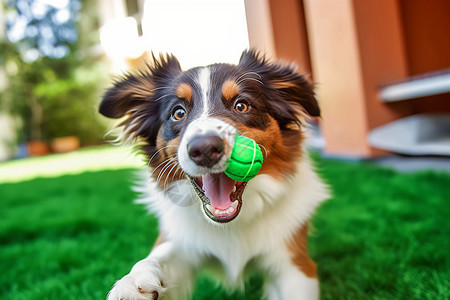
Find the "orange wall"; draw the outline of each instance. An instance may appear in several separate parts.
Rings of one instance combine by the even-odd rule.
[[[267,57],[274,58],[276,57],[273,29],[270,9],[269,0],[244,0],[247,22],[249,41],[250,47],[263,52]]]
[[[294,62],[298,65],[300,74],[301,73],[311,74],[311,65],[310,61],[308,40],[304,15],[302,1],[294,0],[269,0],[272,27],[274,38],[274,44],[277,58],[287,60],[285,61]]]
[[[367,137],[370,130],[380,125],[411,113],[406,105],[399,104],[393,109],[380,101],[377,95],[379,86],[384,82],[404,78],[407,74],[407,67],[403,42],[399,7],[397,1],[387,0],[368,1],[350,0],[304,0],[314,78],[318,85],[318,92],[323,110],[322,130],[327,144],[324,151],[331,155],[368,157],[382,154],[368,144]]]
[[[369,130],[410,114],[412,110],[408,103],[387,104],[381,101],[378,96],[378,89],[381,84],[404,78],[408,73],[408,67],[406,57],[406,50],[404,44],[400,7],[396,1],[388,0],[364,1],[354,0],[354,14],[356,22],[356,28],[360,54],[365,96],[364,101],[366,105],[366,113]]]
[[[258,18],[258,14],[252,14],[249,24],[250,45],[258,47],[258,43],[252,43],[252,36],[259,36],[272,43],[271,50],[273,55],[279,58],[297,62],[301,73],[312,73],[322,110],[321,128],[327,144],[324,152],[331,155],[361,157],[370,157],[386,153],[369,146],[367,139],[369,132],[376,127],[417,112],[440,111],[450,111],[448,94],[426,98],[425,101],[411,100],[385,104],[378,98],[378,90],[381,85],[404,78],[410,75],[446,67],[450,67],[450,0],[268,0],[245,0],[247,9],[252,8],[255,13],[262,2],[270,11],[270,17]]]
[[[408,62],[408,70],[409,75],[415,75],[435,71],[441,69],[450,68],[450,0],[400,0],[403,24],[405,44],[407,51],[406,55]],[[448,93],[408,101],[415,113],[442,112],[450,112],[450,94]]]
[[[407,50],[408,67],[410,75],[420,74],[446,68],[450,68],[450,1],[446,0],[400,0],[400,2],[404,31],[405,43]]]

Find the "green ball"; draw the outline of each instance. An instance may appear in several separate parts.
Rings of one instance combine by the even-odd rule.
[[[248,181],[256,176],[262,166],[263,160],[263,156],[260,148],[255,141],[251,139],[244,136],[236,136],[235,142],[228,164],[229,164],[225,172],[228,177],[234,180],[242,182]]]

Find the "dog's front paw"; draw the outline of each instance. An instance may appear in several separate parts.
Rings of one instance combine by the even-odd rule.
[[[135,266],[131,272],[116,283],[108,295],[107,300],[154,300],[161,299],[163,296],[165,291],[163,273],[157,264],[146,262],[141,262]]]

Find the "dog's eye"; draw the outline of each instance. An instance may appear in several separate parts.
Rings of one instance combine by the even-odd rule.
[[[175,108],[172,114],[172,118],[177,121],[181,120],[182,119],[186,116],[186,112],[184,108],[179,106]]]
[[[240,113],[244,113],[250,110],[250,106],[246,101],[240,100],[238,101],[237,101],[234,107],[235,110]]]

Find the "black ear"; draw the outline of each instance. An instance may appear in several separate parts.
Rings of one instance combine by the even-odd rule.
[[[99,107],[99,112],[106,117],[115,118],[120,118],[124,116],[141,105],[145,102],[151,102],[152,97],[154,97],[156,88],[175,76],[181,72],[181,68],[177,59],[171,55],[163,56],[161,54],[159,60],[153,56],[153,62],[147,66],[146,70],[142,70],[135,74],[127,74],[117,79],[114,84],[104,95]]]
[[[263,82],[263,87],[269,104],[276,118],[286,123],[293,122],[298,123],[298,109],[303,110],[311,116],[316,117],[320,116],[320,109],[312,86],[304,76],[297,73],[294,66],[290,65],[285,65],[270,62],[253,50],[243,52],[239,65],[258,74]]]
[[[99,107],[99,112],[106,117],[115,118],[121,118],[126,114],[134,107],[139,106],[142,101],[151,96],[154,89],[150,74],[145,74],[137,75],[127,74],[117,80],[114,84],[104,95]]]

